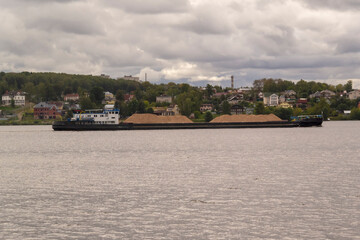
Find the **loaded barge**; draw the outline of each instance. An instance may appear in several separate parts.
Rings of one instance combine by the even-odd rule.
[[[52,128],[56,131],[78,131],[111,130],[143,130],[176,129],[210,129],[233,128],[288,128],[301,126],[300,121],[284,121],[272,114],[268,115],[223,115],[214,119],[210,122],[195,123],[186,117],[184,116],[159,116],[152,114],[135,114],[122,122],[119,121],[119,110],[88,110],[81,113],[75,114],[73,118],[66,121],[57,121],[53,123]]]
[[[250,122],[216,123],[155,123],[130,123],[108,124],[97,124],[92,121],[56,121],[52,126],[55,131],[67,130],[70,131],[77,131],[100,130],[139,130],[180,129],[206,129],[229,128],[278,128],[293,127],[297,127],[300,125],[297,123],[284,121],[276,122],[278,121],[268,122]]]

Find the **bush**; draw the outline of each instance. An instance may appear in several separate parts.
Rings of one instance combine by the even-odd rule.
[[[356,108],[354,108],[351,110],[350,119],[355,120],[360,120],[360,109]]]
[[[211,112],[207,111],[205,115],[205,120],[206,122],[210,122],[213,118],[213,116]]]

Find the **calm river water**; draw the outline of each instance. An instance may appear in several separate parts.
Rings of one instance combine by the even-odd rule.
[[[360,122],[325,122],[321,128],[263,129],[169,130],[94,132],[53,132],[50,126],[0,126],[0,239],[360,239]]]

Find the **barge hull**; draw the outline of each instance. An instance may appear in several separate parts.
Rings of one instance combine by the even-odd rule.
[[[140,124],[122,123],[117,125],[113,124],[97,124],[77,122],[54,122],[53,126],[53,130],[58,131],[101,131],[112,130],[110,131],[119,130],[155,130],[178,129],[212,129],[235,128],[283,128],[298,127],[299,125],[298,123],[278,121],[274,122],[251,122],[229,123],[177,123],[155,124]]]

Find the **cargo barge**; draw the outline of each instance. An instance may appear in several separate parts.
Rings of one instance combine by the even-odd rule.
[[[159,116],[152,114],[134,114],[124,121],[120,123],[119,116],[119,110],[115,109],[109,110],[87,110],[80,113],[76,113],[72,119],[68,119],[68,121],[57,121],[53,123],[52,128],[56,131],[77,131],[130,130],[150,130],[173,129],[210,129],[233,128],[287,128],[309,126],[321,126],[322,121],[322,117],[318,116],[311,116],[307,117],[301,116],[291,121],[282,120],[273,114],[265,115],[223,115],[216,118],[209,122],[205,122],[195,123],[188,118],[180,115],[174,116]]]
[[[58,131],[76,131],[115,130],[150,130],[173,129],[209,129],[232,128],[282,128],[297,127],[300,125],[298,123],[283,121],[257,122],[242,122],[212,123],[213,122],[205,123],[130,123],[108,124],[99,124],[92,121],[83,120],[79,121],[58,121],[54,122],[52,126],[53,130]]]
[[[298,127],[300,123],[294,122],[284,121],[272,114],[268,115],[239,115],[235,116],[225,115],[219,117],[210,122],[206,122],[196,123],[184,116],[179,115],[175,116],[159,116],[152,114],[135,114],[131,116],[123,122],[119,122],[119,110],[113,109],[115,110],[89,110],[75,114],[73,118],[66,121],[57,121],[53,123],[52,128],[56,131],[75,131],[114,130],[144,130],[177,129],[208,129],[231,128],[279,128]]]

